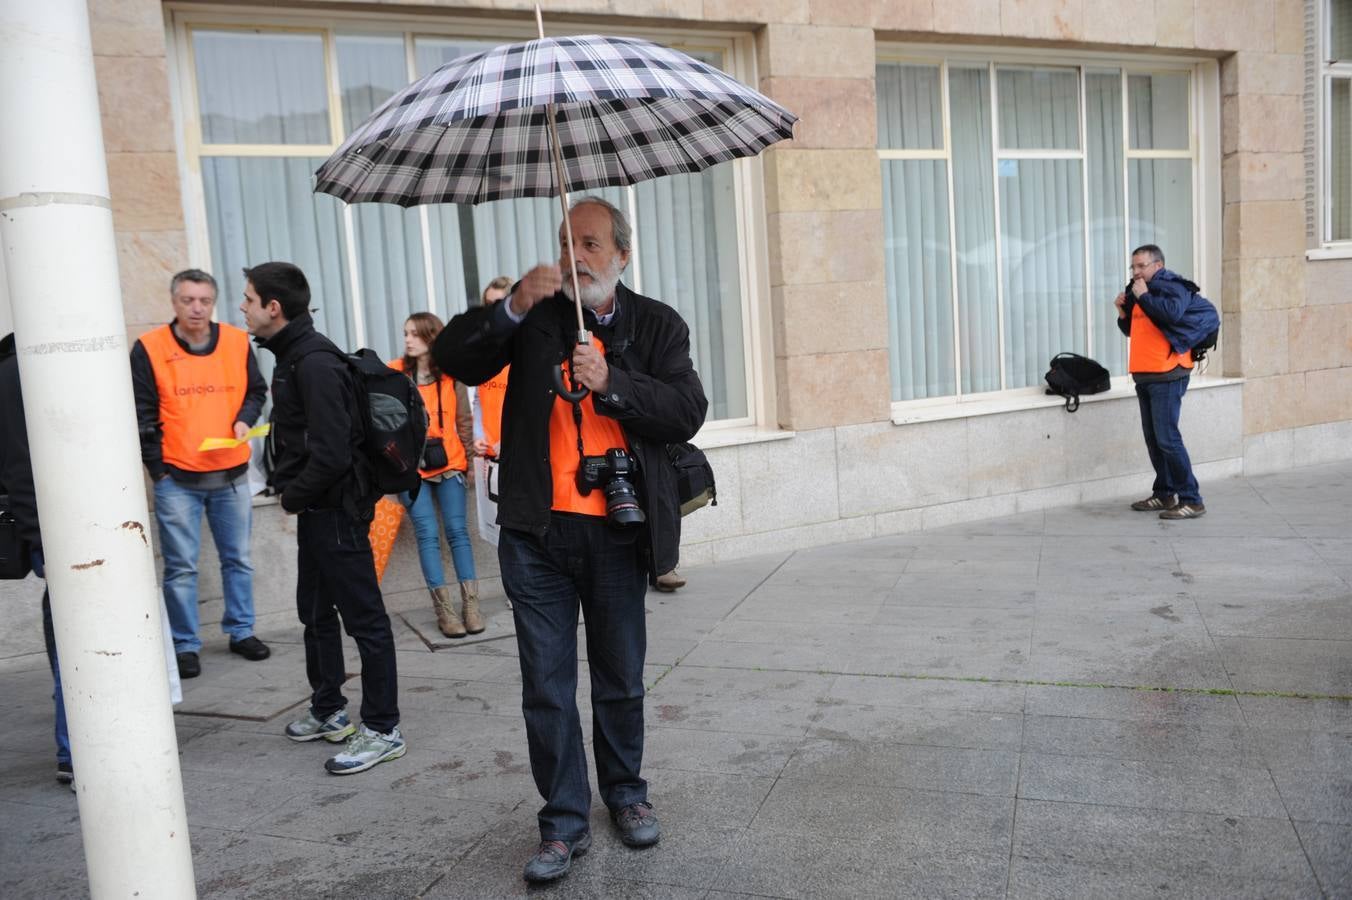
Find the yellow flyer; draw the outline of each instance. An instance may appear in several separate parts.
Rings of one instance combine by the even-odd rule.
[[[241,441],[232,437],[224,438],[205,438],[198,447],[198,451],[207,451],[234,448],[255,438],[265,437],[270,431],[270,423],[264,423],[249,430]]]

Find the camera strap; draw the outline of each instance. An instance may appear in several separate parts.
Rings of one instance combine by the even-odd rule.
[[[572,416],[575,426],[577,437],[578,465],[580,471],[585,463],[585,453],[582,434],[582,423],[583,417],[581,407],[582,401],[571,402],[572,410]],[[571,364],[568,368],[569,382],[573,382]],[[572,384],[571,389],[576,391],[576,385]]]
[[[444,434],[442,390],[441,380],[443,376],[439,372],[434,383],[436,388],[435,392],[437,397],[437,420],[439,430]]]

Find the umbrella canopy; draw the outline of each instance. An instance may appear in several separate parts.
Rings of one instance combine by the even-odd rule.
[[[454,60],[407,87],[376,110],[317,171],[315,189],[349,202],[382,202],[407,206],[438,203],[476,203],[507,198],[552,196],[560,192],[552,164],[547,108],[554,107],[567,190],[627,185],[666,175],[696,172],[725,161],[756,154],[775,141],[791,138],[796,115],[722,72],[679,52],[641,39],[591,35],[546,38],[502,46]]]

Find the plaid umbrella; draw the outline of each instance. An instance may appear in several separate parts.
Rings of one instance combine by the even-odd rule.
[[[791,138],[796,115],[716,69],[680,52],[639,39],[596,35],[546,38],[498,47],[451,61],[393,96],[366,120],[317,171],[315,189],[349,202],[383,202],[407,206],[437,203],[478,203],[505,198],[551,196],[560,193],[552,164],[547,108],[553,105],[567,190],[626,185],[666,175],[696,172],[718,163],[755,154],[776,141]]]

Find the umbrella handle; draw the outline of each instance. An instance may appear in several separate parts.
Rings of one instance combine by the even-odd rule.
[[[560,397],[574,404],[580,403],[590,392],[586,386],[578,386],[573,390],[569,390],[564,381],[562,364],[553,367],[551,371],[555,390]],[[591,337],[589,332],[583,330],[578,333],[578,345],[590,344]]]

